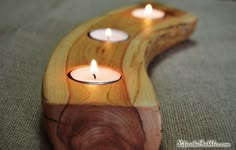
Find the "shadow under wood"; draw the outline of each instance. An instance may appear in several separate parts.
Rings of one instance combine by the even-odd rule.
[[[39,132],[40,139],[40,149],[43,150],[52,150],[53,148],[50,142],[50,140],[44,128],[43,124],[43,120],[42,117],[43,119],[43,114],[41,113],[40,119],[41,117],[40,122],[40,134]]]

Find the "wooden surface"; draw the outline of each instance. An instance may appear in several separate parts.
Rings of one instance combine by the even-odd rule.
[[[197,21],[196,17],[179,10],[171,8],[158,4],[151,4],[156,8],[163,10],[166,14],[166,18],[159,20],[152,20],[136,18],[131,15],[132,10],[136,8],[143,8],[146,4],[142,4],[133,6],[113,11],[103,16],[91,20],[86,23],[81,25],[66,36],[64,40],[59,44],[52,55],[45,72],[43,81],[42,100],[44,119],[44,123],[54,149],[123,149],[144,149],[146,150],[159,149],[161,141],[161,121],[158,101],[152,85],[146,71],[148,65],[153,58],[168,48],[188,38],[192,33],[195,27]],[[122,72],[122,79],[115,83],[104,85],[89,85],[76,82],[70,79],[67,74],[73,67],[89,64],[92,59],[96,59],[98,64],[111,67]],[[88,37],[88,32],[94,29],[107,27],[114,28],[125,31],[129,34],[129,40],[116,43],[103,42],[94,40]]]

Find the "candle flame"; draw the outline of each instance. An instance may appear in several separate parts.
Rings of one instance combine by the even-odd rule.
[[[110,38],[112,34],[112,30],[109,28],[108,27],[105,31],[105,34],[108,39],[110,39]]]
[[[98,71],[98,68],[97,63],[95,59],[93,59],[90,64],[90,72],[93,73],[94,73]]]
[[[152,14],[153,9],[152,8],[151,4],[147,4],[145,7],[145,8],[144,12],[146,16],[150,16],[148,15]]]

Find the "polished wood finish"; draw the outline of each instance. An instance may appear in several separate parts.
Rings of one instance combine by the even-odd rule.
[[[146,6],[144,4],[123,8],[109,13],[105,15],[91,20],[86,23],[81,25],[66,36],[54,51],[49,62],[44,75],[42,93],[42,102],[45,126],[54,149],[81,149],[85,150],[96,149],[118,149],[125,150],[136,149],[143,149],[148,150],[159,149],[161,141],[161,123],[159,105],[154,89],[148,76],[146,69],[151,60],[165,50],[187,39],[193,32],[198,18],[183,11],[167,7],[160,4],[153,3],[154,8],[163,10],[166,14],[165,18],[158,20],[153,20],[136,18],[131,15],[132,10]],[[73,68],[80,65],[88,65],[92,59],[96,59],[99,65],[107,66],[119,70],[122,74],[122,78],[117,82],[105,85],[92,85],[84,84],[71,80],[66,74]],[[88,32],[94,29],[107,27],[114,28],[125,31],[129,34],[129,39],[126,41],[115,43],[97,41],[88,37]]]

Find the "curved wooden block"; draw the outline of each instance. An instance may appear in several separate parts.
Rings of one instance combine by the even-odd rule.
[[[54,149],[81,149],[85,150],[96,149],[122,149],[120,150],[143,149],[148,150],[159,149],[161,141],[161,123],[159,105],[155,92],[146,71],[148,65],[153,58],[168,48],[188,38],[192,33],[195,27],[197,21],[196,17],[179,10],[171,8],[155,3],[153,7],[165,11],[166,17],[160,20],[151,20],[135,18],[131,15],[131,11],[137,8],[146,6],[142,4],[113,11],[103,16],[91,20],[77,28],[65,37],[63,41],[59,44],[53,53],[49,62],[43,79],[42,100],[45,127]],[[76,82],[67,77],[67,73],[75,66],[89,64],[93,58],[97,60],[98,64],[112,67],[123,73],[122,79],[115,83],[104,85],[89,85]],[[108,27],[126,31],[130,36],[128,40],[123,42],[113,43],[97,41],[89,38],[88,32],[94,29]]]

